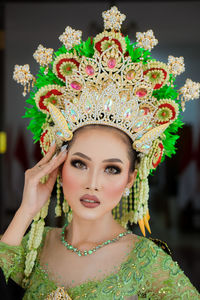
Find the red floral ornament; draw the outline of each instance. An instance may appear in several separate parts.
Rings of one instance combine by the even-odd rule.
[[[44,154],[46,154],[48,151],[50,147],[51,143],[50,134],[48,129],[46,129],[42,134],[40,138],[40,145],[42,149]]]
[[[152,160],[152,164],[153,168],[158,168],[156,167],[160,164],[163,153],[164,147],[162,143],[163,142],[159,142],[153,157]]]
[[[53,71],[56,76],[65,83],[65,77],[68,76],[72,75],[73,71],[74,70],[78,70],[79,64],[80,64],[76,57],[74,59],[73,54],[66,53],[68,54],[62,54],[57,57],[54,62],[53,67]]]
[[[125,38],[118,32],[103,32],[95,37],[94,42],[94,46],[96,50],[97,50],[99,54],[103,54],[101,53],[114,45],[116,45],[118,49],[121,53],[125,53],[126,49],[126,45]]]
[[[104,38],[95,44],[96,51],[97,49],[100,54],[104,51],[110,47],[114,44],[116,44],[117,45],[120,52],[122,52],[122,48],[120,42],[116,39],[111,39],[110,41],[109,37],[104,37]],[[104,43],[104,47],[102,47],[102,45],[104,41],[109,41],[106,43]]]
[[[163,63],[159,62],[149,62],[145,68],[144,73],[143,73],[146,78],[146,80],[150,81],[152,84],[154,89],[159,89],[164,85],[166,84],[169,79],[169,73],[167,65]]]
[[[49,113],[49,111],[47,107],[49,102],[55,105],[58,105],[60,101],[59,96],[61,96],[63,94],[62,89],[60,86],[54,85],[47,85],[49,86],[42,87],[35,95],[35,101],[38,108],[44,113]]]
[[[159,105],[154,117],[157,124],[165,124],[169,122],[173,121],[177,118],[179,110],[178,104],[176,103],[172,100],[160,100],[159,103]]]

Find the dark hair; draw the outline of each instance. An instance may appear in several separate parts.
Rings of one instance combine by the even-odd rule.
[[[123,142],[127,145],[128,149],[128,155],[130,162],[130,166],[129,173],[132,173],[140,162],[140,158],[138,155],[139,153],[133,149],[132,145],[132,141],[130,137],[125,133],[121,130],[115,127],[105,125],[97,124],[90,124],[86,125],[77,129],[73,134],[73,138],[68,143],[68,150],[72,146],[75,140],[78,133],[85,130],[90,129],[96,128],[100,128],[112,131],[114,133],[118,134],[119,137],[119,134]]]

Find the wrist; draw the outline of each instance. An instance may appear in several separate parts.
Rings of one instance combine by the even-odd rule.
[[[35,216],[33,213],[32,213],[27,209],[23,206],[20,206],[16,212],[16,216],[17,215],[21,217],[25,220],[30,221],[28,222],[32,222],[32,221]]]

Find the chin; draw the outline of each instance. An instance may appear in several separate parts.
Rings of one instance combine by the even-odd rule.
[[[72,208],[73,213],[76,214],[77,217],[84,220],[90,221],[94,221],[106,215],[111,210],[106,211],[102,211],[102,210],[98,208],[99,209],[93,208],[84,208],[84,207],[81,209],[74,209]]]

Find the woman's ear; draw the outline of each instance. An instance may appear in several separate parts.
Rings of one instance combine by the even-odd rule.
[[[135,169],[134,171],[129,174],[129,179],[127,185],[128,188],[131,188],[133,185],[137,175],[138,169]]]

